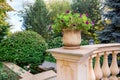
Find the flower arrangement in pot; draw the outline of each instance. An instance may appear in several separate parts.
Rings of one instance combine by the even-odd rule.
[[[68,48],[72,49],[71,48],[73,49],[80,48],[81,38],[81,31],[86,31],[90,29],[93,24],[93,23],[90,18],[88,18],[86,14],[74,13],[71,11],[66,11],[66,12],[59,15],[58,14],[55,20],[53,26],[52,24],[52,29],[57,32],[61,32],[62,30],[63,36],[63,40],[64,48]]]

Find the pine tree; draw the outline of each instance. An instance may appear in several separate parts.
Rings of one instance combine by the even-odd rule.
[[[105,7],[103,8],[108,10],[107,11],[107,13],[105,9],[104,11],[103,16],[103,22],[105,26],[105,29],[100,32],[99,38],[101,41],[101,43],[118,42],[120,42],[120,0],[107,0],[103,3]]]
[[[49,17],[49,13],[43,0],[35,0],[37,1],[33,4],[35,5],[30,6],[29,8],[25,9],[25,13],[24,11],[25,14],[23,16],[23,28],[26,30],[32,30],[38,33],[44,37],[46,37],[48,32],[47,33],[49,22],[50,22],[49,19],[50,21]]]

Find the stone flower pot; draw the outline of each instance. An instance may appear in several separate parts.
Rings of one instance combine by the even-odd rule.
[[[81,31],[79,30],[73,30],[67,29],[63,29],[63,40],[64,48],[71,49],[76,49],[80,48],[81,38]]]

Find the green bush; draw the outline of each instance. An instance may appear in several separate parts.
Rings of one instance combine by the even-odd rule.
[[[45,51],[47,47],[45,40],[38,34],[36,32],[30,31],[24,31],[22,32],[18,32],[13,34],[9,36],[5,39],[4,39],[0,45],[0,60],[5,61],[13,62],[20,66],[24,68],[25,66],[30,65],[30,69],[32,70],[37,66],[43,62],[45,58],[44,55],[45,57]]]
[[[49,40],[48,43],[48,47],[49,49],[62,47],[63,45],[62,41],[62,37],[56,37],[54,38]]]
[[[80,45],[82,46],[85,45],[89,45],[89,41],[84,39],[83,38]]]
[[[61,37],[56,37],[52,39],[51,38],[48,42],[47,40],[48,45],[48,49],[57,48],[58,48],[63,46],[62,39]],[[54,57],[49,53],[47,53],[46,58],[47,61],[54,62],[56,61]]]

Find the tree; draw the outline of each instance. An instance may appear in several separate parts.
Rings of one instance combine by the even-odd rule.
[[[25,13],[23,16],[23,20],[24,18],[23,22],[24,20],[23,27],[24,29],[28,30],[32,30],[38,33],[44,37],[44,39],[47,35],[48,31],[46,30],[48,30],[48,26],[50,22],[49,15],[49,13],[47,9],[46,10],[46,6],[43,0],[36,0],[36,1],[34,5],[29,7],[30,8],[26,8],[24,13]]]
[[[50,18],[52,23],[53,22],[59,13],[60,14],[66,12],[67,10],[71,10],[70,2],[67,0],[51,0],[53,1],[49,1],[47,4],[47,7],[50,13]]]
[[[49,38],[50,38],[52,34],[51,33],[51,25],[55,18],[56,18],[57,14],[63,13],[64,12],[69,9],[70,9],[70,5],[68,1],[62,0],[63,1],[55,0],[54,0],[46,2],[46,5],[43,0],[36,0],[35,4],[34,5],[29,7],[30,8],[25,9],[25,13],[24,11],[25,14],[23,16],[24,21],[23,28],[25,28],[27,30],[32,30],[36,32],[37,32],[44,37],[44,38],[49,40]]]
[[[10,26],[9,25],[5,20],[6,20],[7,16],[6,12],[13,10],[12,9],[6,2],[6,0],[0,0],[0,43],[3,38],[7,33]]]
[[[100,6],[99,7],[100,2],[97,0],[73,0],[73,4],[71,5],[73,10],[73,11],[81,13],[86,13],[86,15],[88,15],[94,23],[94,25],[90,30],[90,31],[84,34],[88,34],[87,35],[85,35],[87,39],[92,38],[94,38],[97,42],[97,38],[96,31],[102,28],[102,26],[100,22],[101,17],[99,8]],[[88,35],[89,35],[90,36],[86,36]]]
[[[103,16],[103,20],[105,27],[105,29],[100,32],[99,37],[100,41],[103,43],[116,42],[120,42],[120,0],[107,0],[103,3],[105,7],[103,9],[104,11]],[[107,9],[106,11],[104,10]]]

